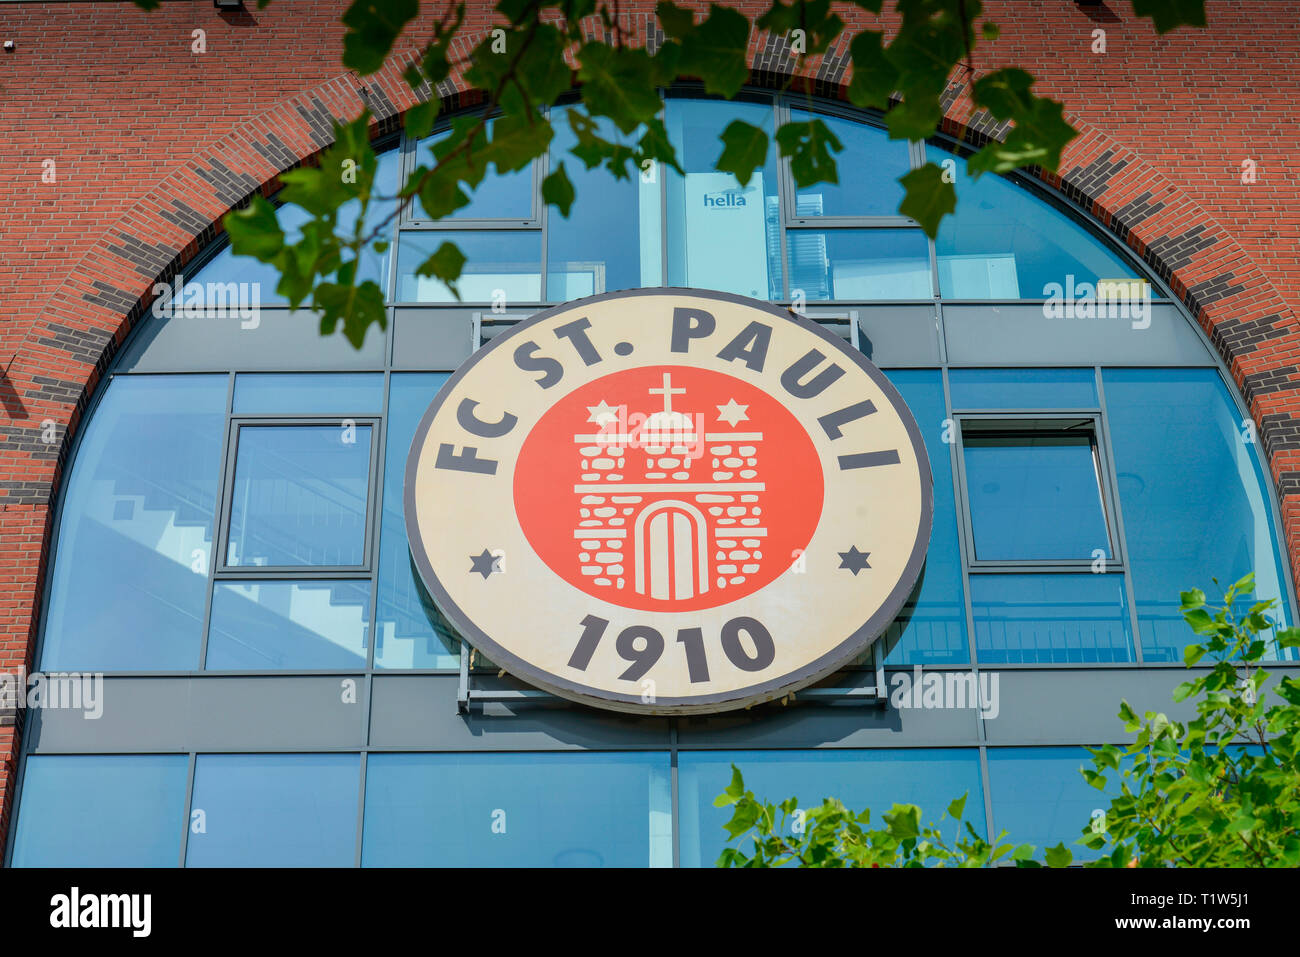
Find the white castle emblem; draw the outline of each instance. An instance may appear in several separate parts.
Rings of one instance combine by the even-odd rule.
[[[741,584],[760,570],[764,561],[763,482],[759,480],[758,455],[764,437],[761,431],[736,431],[737,424],[749,420],[748,407],[732,398],[712,416],[673,410],[673,396],[685,396],[686,388],[673,388],[670,373],[664,373],[662,387],[647,390],[662,397],[664,407],[651,413],[630,413],[626,406],[597,405],[588,408],[599,431],[574,435],[582,476],[574,485],[579,517],[574,533],[581,573],[597,585],[619,591],[630,586],[639,594],[662,600],[685,600],[717,588]]]

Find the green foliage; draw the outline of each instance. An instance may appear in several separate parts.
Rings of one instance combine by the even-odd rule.
[[[1093,767],[1080,769],[1089,785],[1114,793],[1105,816],[1085,823],[1078,843],[1100,856],[1086,866],[1296,867],[1300,862],[1300,682],[1289,676],[1280,680],[1275,704],[1266,701],[1269,672],[1258,665],[1273,650],[1300,646],[1300,628],[1281,629],[1265,614],[1275,602],[1258,602],[1238,616],[1238,600],[1254,590],[1253,573],[1229,587],[1222,606],[1209,606],[1199,589],[1182,593],[1182,612],[1198,641],[1188,646],[1184,659],[1189,667],[1211,656],[1215,665],[1177,688],[1175,702],[1195,698],[1197,717],[1186,723],[1172,722],[1165,714],[1147,711],[1142,717],[1125,701],[1118,715],[1134,741],[1126,747],[1111,745],[1091,749]],[[895,805],[883,817],[884,828],[870,828],[870,808],[855,814],[834,797],[803,813],[794,797],[775,805],[756,799],[733,764],[732,782],[713,804],[735,808],[725,827],[730,841],[752,834],[753,853],[727,846],[716,864],[721,867],[807,867],[986,866],[1005,862],[1023,867],[1071,865],[1074,856],[1064,844],[1044,849],[1042,864],[1035,860],[1035,847],[1008,843],[1004,831],[990,845],[963,819],[965,796],[950,804],[944,817],[958,824],[951,843],[945,842],[940,825],[921,825],[921,810],[913,805]]]
[[[1229,867],[1298,866],[1300,859],[1300,685],[1292,676],[1281,677],[1271,701],[1266,685],[1274,675],[1258,664],[1273,652],[1300,645],[1300,629],[1279,629],[1267,613],[1275,602],[1259,602],[1240,612],[1240,599],[1254,590],[1253,573],[1229,587],[1221,606],[1209,606],[1200,590],[1181,593],[1183,617],[1199,640],[1185,648],[1184,661],[1189,667],[1211,659],[1213,666],[1175,689],[1174,701],[1196,700],[1196,717],[1185,723],[1171,721],[1165,714],[1149,711],[1140,716],[1124,701],[1119,716],[1136,740],[1126,748],[1109,746],[1092,750],[1094,769],[1085,775],[1096,788],[1119,785],[1106,816],[1104,830],[1086,834],[1080,843],[1106,854],[1097,865]]]
[[[553,136],[551,106],[576,83],[579,105],[566,111],[578,141],[569,151],[588,168],[602,166],[621,179],[650,161],[681,171],[663,124],[660,89],[682,79],[697,80],[709,93],[733,98],[749,78],[747,55],[753,27],[745,13],[716,2],[703,14],[664,0],[655,9],[665,40],[653,55],[629,41],[612,0],[498,0],[493,28],[478,34],[467,57],[458,53],[467,38],[465,2],[452,2],[419,21],[419,0],[352,0],[343,15],[342,65],[362,76],[378,72],[407,30],[420,21],[422,47],[402,78],[426,100],[406,113],[407,135],[424,139],[438,120],[440,105],[435,88],[457,73],[484,97],[483,116],[458,118],[397,192],[402,207],[418,200],[424,215],[436,221],[463,207],[492,166],[499,172],[521,169],[546,152]],[[884,111],[887,130],[894,139],[923,140],[936,134],[950,86],[966,84],[975,107],[1008,124],[1009,134],[972,155],[967,169],[975,176],[1034,164],[1053,171],[1075,131],[1064,118],[1062,103],[1032,93],[1033,76],[1019,68],[1000,69],[973,81],[978,43],[997,39],[997,24],[982,19],[981,0],[893,0],[897,28],[886,45],[883,31],[865,29],[848,36],[831,0],[774,0],[754,22],[758,29],[785,38],[799,75],[810,75],[808,58],[846,47],[853,69],[847,92],[852,103]],[[342,268],[363,245],[387,240],[392,216],[365,235],[333,236],[338,206],[354,200],[361,204],[360,224],[370,203],[373,157],[365,139],[364,117],[343,127],[349,138],[325,152],[319,170],[301,169],[285,175],[284,202],[301,205],[314,219],[291,244],[258,203],[227,218],[238,254],[253,255],[281,271],[279,287],[295,305],[304,302],[343,323],[350,339],[359,346],[367,323],[384,321],[369,290],[330,288],[355,284],[355,272]],[[820,119],[786,122],[774,135],[798,187],[839,182],[837,157],[842,145]],[[900,177],[906,193],[899,212],[912,217],[931,238],[955,204],[954,188],[927,168]],[[748,124],[733,121],[723,132],[718,170],[735,174],[742,185],[768,159],[769,136]],[[1163,33],[1180,25],[1205,25],[1204,0],[1133,0],[1134,11]],[[563,171],[543,179],[542,200],[566,214],[574,200],[574,186]],[[368,165],[365,182],[340,185],[330,165],[340,151]],[[612,42],[589,40],[581,22],[597,18]],[[597,134],[603,120],[637,141],[633,144]],[[884,12],[885,0],[853,0],[853,5],[874,16]],[[458,260],[445,256],[430,274],[452,270]],[[134,0],[137,6],[152,10],[159,0]]]

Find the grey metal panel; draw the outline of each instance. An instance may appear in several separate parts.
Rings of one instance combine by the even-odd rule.
[[[669,719],[617,714],[573,704],[538,704],[531,701],[518,704],[490,703],[473,706],[469,716],[457,713],[457,675],[375,675],[369,740],[371,749],[400,748],[460,751],[505,750],[576,750],[618,748],[667,749],[670,745]],[[521,684],[501,683],[475,675],[475,687],[527,687]]]
[[[1172,694],[1174,688],[1194,675],[1183,667],[1151,667],[1066,670],[1006,670],[999,672],[999,714],[985,721],[987,744],[1079,744],[1124,743],[1132,740],[1117,717],[1121,700],[1126,700],[1140,714],[1148,710],[1165,713],[1171,720],[1185,721],[1195,716],[1193,702],[1173,703]],[[1296,673],[1299,669],[1280,669],[1267,687],[1275,687],[1283,672]]]
[[[394,307],[392,368],[405,370],[448,371],[456,369],[471,353],[477,345],[473,340],[472,310]]]
[[[936,310],[932,305],[866,305],[851,307],[858,312],[859,334],[859,349],[878,366],[936,366],[940,364],[939,328]]]
[[[260,750],[361,748],[363,741],[363,725],[366,707],[364,677],[359,675],[348,678],[341,676],[310,676],[104,677],[102,716],[97,719],[86,719],[81,711],[49,708],[33,714],[30,727],[32,752],[100,752]],[[356,703],[344,703],[343,681],[354,680]]]
[[[262,307],[255,325],[246,328],[238,317],[219,317],[151,319],[131,337],[118,361],[116,371],[131,372],[172,371],[257,371],[383,369],[386,333],[373,324],[369,329],[361,350],[356,349],[343,337],[341,329],[328,336],[321,336],[319,316],[311,312]]]
[[[784,706],[773,702],[748,710],[709,716],[689,716],[678,719],[678,748],[685,749],[812,748],[846,748],[920,746],[974,746],[980,743],[975,709],[946,709],[881,708],[858,704],[830,705],[799,703]]]
[[[944,304],[943,315],[948,361],[954,364],[1038,364],[1215,365],[1215,358],[1208,352],[1198,331],[1170,304],[1152,304],[1148,328],[1134,328],[1132,320],[1119,318],[1093,319],[1046,318],[1041,304],[992,304]]]

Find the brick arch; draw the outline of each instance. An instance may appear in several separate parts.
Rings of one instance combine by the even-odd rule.
[[[21,607],[11,616],[0,612],[0,672],[30,664],[52,534],[52,500],[84,409],[120,345],[149,308],[152,284],[172,278],[220,233],[220,218],[255,193],[268,194],[276,188],[280,173],[310,160],[329,144],[331,120],[352,118],[367,104],[376,118],[371,133],[379,137],[399,128],[404,111],[435,91],[412,92],[400,77],[409,55],[395,59],[362,86],[348,73],[287,100],[217,139],[205,155],[172,172],[100,237],[50,297],[8,367],[0,371],[0,400],[11,423],[0,425],[0,443],[25,458],[16,477],[0,475],[0,551],[25,571],[23,581],[12,589]],[[1073,118],[1082,133],[1065,152],[1059,173],[1030,172],[1087,211],[1170,285],[1224,358],[1255,419],[1280,498],[1293,575],[1300,579],[1300,374],[1290,356],[1300,330],[1296,315],[1228,231],[1136,153]],[[758,87],[789,88],[793,61],[782,39],[755,34],[750,47],[751,80]],[[962,83],[949,88],[942,131],[977,146],[1005,132],[983,115],[972,116]],[[815,63],[811,77],[793,85],[833,99],[846,100],[847,51],[839,46]],[[0,842],[7,831],[17,739],[13,715],[0,717]],[[633,14],[635,32],[652,51],[662,40],[652,13]],[[436,90],[449,108],[473,105],[476,97],[450,80]],[[45,421],[53,420],[57,441],[42,442]]]

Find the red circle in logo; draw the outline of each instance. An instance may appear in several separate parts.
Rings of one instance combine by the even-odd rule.
[[[514,480],[514,503],[521,526],[531,546],[555,573],[585,593],[630,609],[685,611],[715,607],[759,591],[791,567],[811,538],[823,509],[823,474],[813,442],[795,416],[774,398],[748,382],[719,372],[680,366],[650,366],[609,374],[573,391],[550,407],[526,438],[519,453]]]

